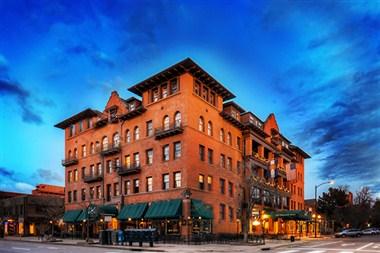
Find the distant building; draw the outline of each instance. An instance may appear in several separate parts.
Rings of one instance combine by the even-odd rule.
[[[57,225],[60,218],[62,218],[64,210],[64,198],[63,187],[48,185],[38,185],[36,189],[32,191],[32,194],[28,194],[9,192],[0,192],[0,226],[2,226],[5,232],[5,235],[14,235],[25,236],[41,234],[46,232],[50,232],[53,224]]]

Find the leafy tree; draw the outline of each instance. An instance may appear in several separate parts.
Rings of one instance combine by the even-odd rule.
[[[380,227],[380,199],[376,199],[373,206],[371,210],[371,220],[372,226],[376,227]]]

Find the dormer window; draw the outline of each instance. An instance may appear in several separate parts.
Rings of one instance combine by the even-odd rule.
[[[216,104],[216,100],[215,97],[216,99],[215,93],[211,92],[210,93],[210,103],[215,106]]]
[[[173,94],[177,92],[178,90],[178,82],[177,78],[174,79],[170,81],[171,94]]]
[[[73,125],[70,125],[69,130],[69,135],[70,137],[74,135],[75,133],[75,124],[71,124]]]
[[[114,108],[110,109],[109,113],[110,115],[110,120],[112,121],[116,119],[117,108]]]
[[[129,106],[129,111],[131,111],[135,110],[135,103],[130,103]]]
[[[155,102],[159,100],[159,90],[160,89],[157,88],[153,89],[152,94],[152,102]]]
[[[202,94],[203,99],[207,101],[208,101],[208,87],[207,89],[204,85],[203,87]]]
[[[164,86],[163,84],[161,88],[162,98],[166,98],[168,95],[168,93],[167,84],[164,84]]]

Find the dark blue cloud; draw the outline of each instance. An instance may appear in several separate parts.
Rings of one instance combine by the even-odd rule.
[[[0,167],[0,177],[5,177],[9,178],[13,177],[14,173],[13,171],[3,167]]]

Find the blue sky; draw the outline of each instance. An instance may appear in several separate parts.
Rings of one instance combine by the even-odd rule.
[[[52,1],[48,0],[32,1],[0,1],[0,131],[0,190],[23,191],[27,192],[37,183],[63,184],[64,170],[59,163],[63,156],[63,132],[53,127],[54,124],[88,107],[102,110],[112,90],[117,90],[122,97],[129,97],[128,87],[156,72],[189,56],[238,96],[237,102],[263,119],[274,111],[283,134],[314,157],[306,162],[306,197],[313,197],[314,185],[334,177],[338,185],[349,185],[352,192],[366,185],[380,196],[380,38],[380,1],[212,1]]]

